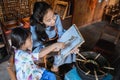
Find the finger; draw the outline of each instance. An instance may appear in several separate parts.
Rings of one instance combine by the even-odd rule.
[[[61,51],[60,52],[59,50],[58,55],[60,55]]]
[[[75,49],[70,52],[73,52],[75,54],[79,52],[79,49]]]
[[[81,47],[81,45],[77,45],[77,47]]]

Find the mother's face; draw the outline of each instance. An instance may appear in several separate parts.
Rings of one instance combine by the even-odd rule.
[[[55,24],[56,16],[55,16],[53,11],[50,9],[49,9],[43,18],[43,23],[47,26],[55,26]]]

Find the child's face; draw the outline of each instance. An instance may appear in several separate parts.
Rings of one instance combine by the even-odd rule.
[[[47,26],[55,26],[55,24],[56,16],[55,16],[53,11],[50,9],[48,11],[43,18],[43,23]]]
[[[32,50],[32,39],[30,35],[26,40],[25,44],[24,45],[25,48],[31,50]]]

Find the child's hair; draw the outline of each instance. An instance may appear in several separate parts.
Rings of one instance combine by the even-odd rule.
[[[11,44],[13,45],[10,45],[17,49],[21,48],[21,47],[25,42],[28,37],[31,36],[31,32],[28,30],[24,28],[20,27],[18,28],[14,28],[11,33]]]
[[[50,5],[43,1],[39,2],[37,2],[34,4],[33,13],[33,14],[30,19],[30,22],[32,26],[36,26],[36,30],[35,28],[38,40],[42,41],[47,40],[48,40],[48,37],[45,31],[46,26],[45,25],[43,22],[43,18],[50,8],[52,11],[52,7]],[[41,22],[42,22],[42,23],[41,24]]]

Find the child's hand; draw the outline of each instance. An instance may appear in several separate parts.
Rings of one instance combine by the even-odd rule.
[[[55,47],[57,47],[53,50],[55,51],[59,51],[65,47],[65,44],[62,42],[57,42],[59,43],[55,43]]]

